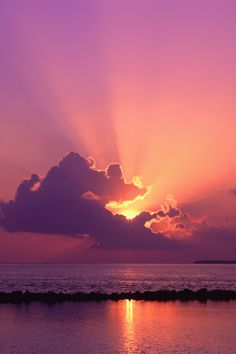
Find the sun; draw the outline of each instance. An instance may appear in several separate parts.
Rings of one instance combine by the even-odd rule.
[[[134,205],[139,199],[140,198],[135,198],[135,199],[130,201],[130,200],[119,202],[113,201],[106,204],[106,209],[110,211],[113,215],[120,215],[124,216],[127,220],[131,220],[133,219],[140,214],[142,210],[141,210]]]
[[[127,220],[131,220],[135,218],[139,213],[139,211],[132,209],[127,209],[123,211],[121,211],[118,213],[126,217]]]

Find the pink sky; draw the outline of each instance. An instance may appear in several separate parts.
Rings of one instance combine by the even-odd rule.
[[[131,206],[135,211],[156,210],[164,203],[168,195],[172,195],[182,209],[196,218],[207,218],[210,226],[236,230],[236,195],[229,190],[236,188],[236,133],[235,101],[236,79],[235,67],[236,57],[236,24],[235,20],[236,4],[234,0],[82,0],[43,0],[39,2],[10,0],[3,0],[1,7],[1,23],[0,40],[2,51],[0,62],[1,77],[0,88],[0,199],[7,200],[14,197],[16,189],[23,179],[34,173],[45,176],[48,170],[70,151],[77,151],[85,157],[92,156],[96,161],[97,168],[104,169],[111,163],[120,163],[127,181],[138,175],[145,186],[151,186],[151,193]],[[50,259],[61,261],[71,257],[76,260],[76,252],[67,250],[72,241],[54,236],[57,252],[49,244],[43,254],[38,247],[39,240],[45,245],[45,236],[32,236],[28,248],[35,251],[35,261]],[[6,231],[2,231],[0,245],[4,245],[5,254],[0,253],[0,261],[27,260],[33,258],[22,252],[21,236],[10,234],[16,248],[13,253],[11,242],[7,241]],[[164,255],[159,254],[156,259],[181,260],[181,255]],[[229,242],[221,257],[233,257]],[[85,260],[95,256],[84,257],[78,250],[78,260]],[[183,261],[194,260],[195,255],[188,257],[184,254]],[[220,252],[214,252],[207,257],[221,256]],[[136,259],[147,259],[139,254]],[[110,260],[111,255],[103,257]]]

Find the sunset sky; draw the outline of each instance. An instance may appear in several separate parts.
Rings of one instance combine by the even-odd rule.
[[[2,0],[0,7],[0,42],[1,46],[0,67],[0,193],[1,205],[0,262],[191,262],[197,259],[236,259],[236,103],[235,99],[236,87],[236,1],[229,0]],[[80,217],[89,222],[80,223]]]

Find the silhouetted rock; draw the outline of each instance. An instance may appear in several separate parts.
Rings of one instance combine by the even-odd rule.
[[[35,293],[27,291],[24,292],[16,291],[8,293],[4,292],[0,292],[0,303],[28,303],[38,301],[36,302],[54,303],[68,301],[100,301],[111,300],[115,301],[127,299],[130,300],[138,300],[161,301],[193,301],[195,300],[205,302],[209,300],[214,301],[225,301],[236,300],[236,291],[228,290],[208,290],[204,288],[196,291],[185,289],[179,291],[171,290],[148,291],[144,292],[127,292],[106,294],[95,292],[85,293],[79,292],[71,294],[50,292],[44,293]]]

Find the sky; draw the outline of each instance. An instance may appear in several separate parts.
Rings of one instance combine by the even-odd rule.
[[[234,0],[24,0],[2,0],[0,7],[0,75],[0,197],[1,203],[0,262],[191,262],[197,259],[235,259],[236,233],[236,130],[235,103],[236,79],[235,65],[236,57],[236,25],[235,20],[236,4]]]

